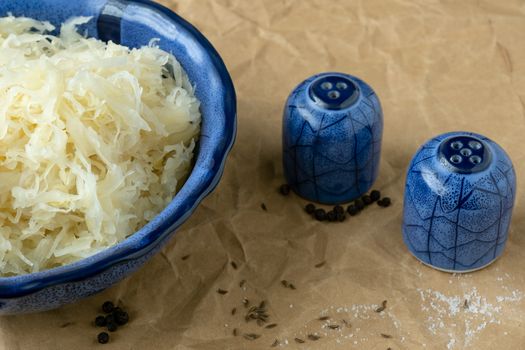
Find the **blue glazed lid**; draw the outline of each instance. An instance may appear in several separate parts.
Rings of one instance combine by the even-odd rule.
[[[492,158],[492,153],[489,146],[482,139],[471,134],[456,134],[444,140],[439,147],[438,152],[441,163],[451,171],[454,172],[467,174],[480,172],[486,169],[491,164]]]
[[[358,85],[348,76],[340,74],[333,74],[329,73],[320,76],[310,84],[310,86],[308,90],[309,96],[319,107],[331,110],[340,110],[352,106],[358,99],[360,92]]]

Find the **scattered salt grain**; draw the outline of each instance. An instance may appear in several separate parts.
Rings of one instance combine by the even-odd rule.
[[[512,290],[510,296],[497,296],[496,299],[498,303],[505,302],[518,302],[522,300],[524,295],[523,292],[522,292],[518,290]]]
[[[448,344],[447,345],[447,349],[453,349],[454,345],[456,341],[454,338],[453,334],[449,333],[449,337],[450,339]]]
[[[418,289],[421,301],[421,309],[426,315],[426,319],[425,324],[429,332],[434,336],[443,336],[448,339],[447,350],[467,348],[489,324],[501,324],[500,316],[508,305],[510,303],[519,303],[524,297],[524,293],[518,290],[511,290],[507,287],[502,287],[506,295],[495,296],[495,302],[491,302],[485,297],[480,294],[476,287],[472,287],[462,295],[451,295],[430,289]],[[464,308],[465,300],[468,301],[468,308]]]

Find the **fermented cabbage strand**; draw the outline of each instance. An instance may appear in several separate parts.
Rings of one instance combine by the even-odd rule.
[[[152,45],[137,49],[86,38],[76,32],[77,26],[91,20],[84,17],[72,18],[61,27],[59,36],[48,35],[54,28],[50,23],[9,16],[0,19],[0,275],[18,275],[63,265],[91,255],[124,239],[149,221],[170,202],[190,170],[195,143],[200,127],[199,103],[184,71],[173,56]]]

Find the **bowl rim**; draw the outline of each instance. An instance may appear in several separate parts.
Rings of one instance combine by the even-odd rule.
[[[0,277],[0,298],[7,300],[33,294],[47,288],[65,283],[78,282],[99,274],[118,264],[139,258],[150,252],[165,238],[174,232],[194,211],[200,203],[217,185],[222,175],[227,157],[235,142],[237,126],[236,113],[237,113],[236,94],[232,79],[222,59],[216,50],[208,40],[196,27],[168,8],[150,0],[128,0],[128,5],[137,4],[145,5],[166,16],[194,39],[207,54],[222,83],[224,103],[222,111],[225,120],[223,129],[219,131],[221,136],[221,142],[212,145],[212,152],[206,154],[202,159],[198,156],[190,174],[183,186],[168,205],[152,220],[124,240],[95,254],[66,265],[37,272],[14,276]]]

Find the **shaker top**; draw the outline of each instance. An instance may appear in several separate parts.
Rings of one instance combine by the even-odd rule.
[[[360,92],[357,84],[352,80],[346,76],[338,74],[332,74],[328,73],[320,76],[310,84],[308,94],[312,101],[321,108],[332,110],[340,110],[348,107],[352,105],[357,101]]]
[[[482,140],[470,135],[456,135],[443,140],[438,150],[440,160],[443,165],[453,172],[468,174],[480,172],[485,169],[490,165],[492,158],[490,147]]]

